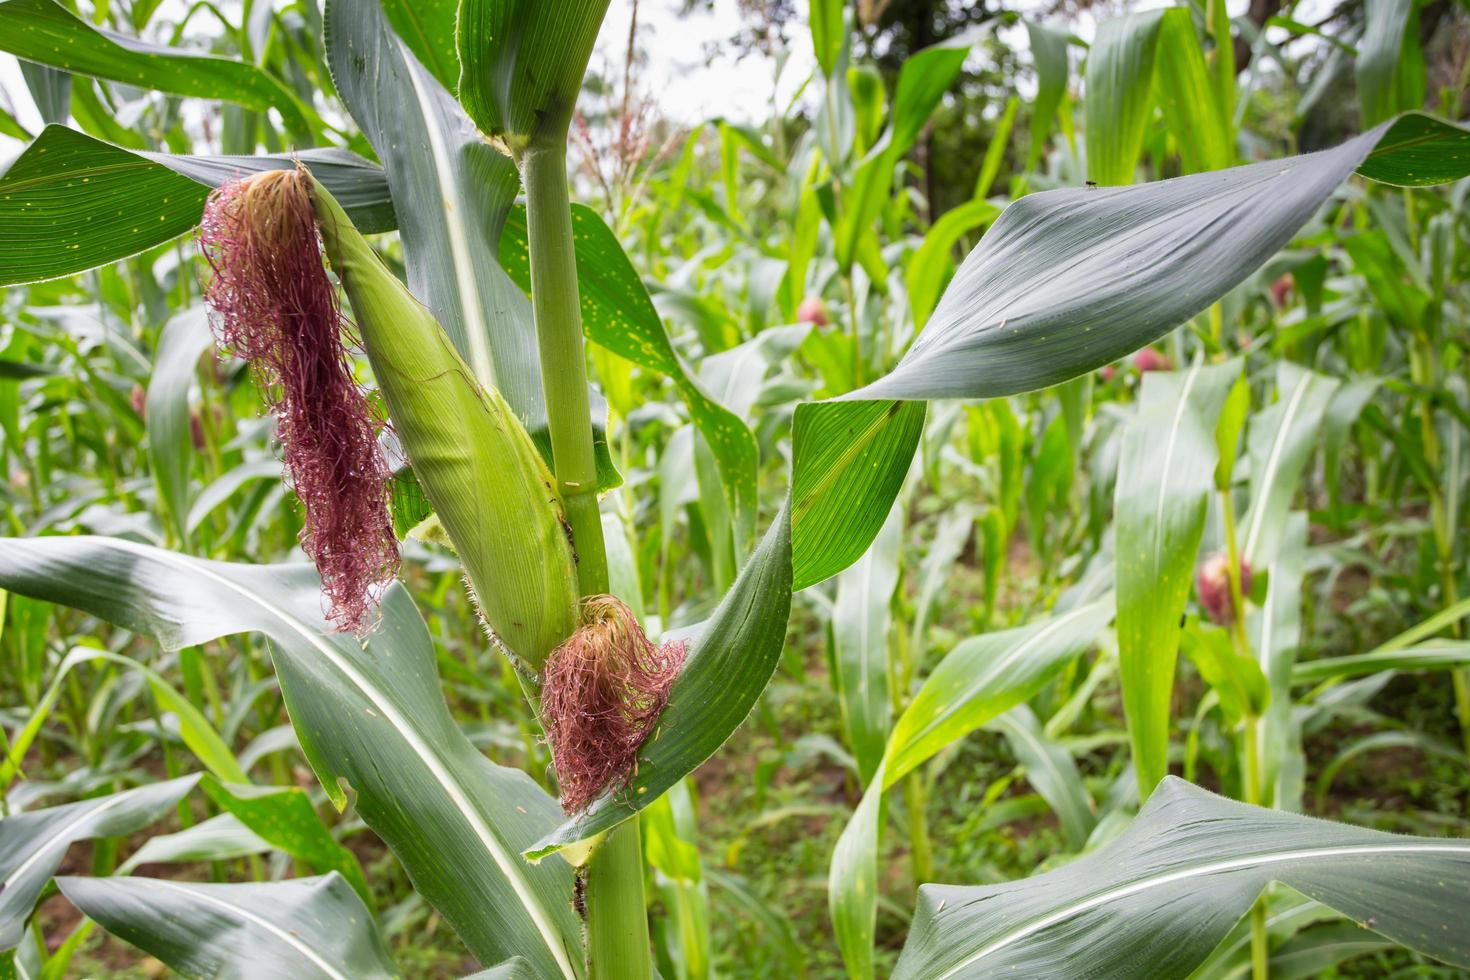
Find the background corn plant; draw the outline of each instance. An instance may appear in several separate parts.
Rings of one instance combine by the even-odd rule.
[[[873,57],[883,6],[813,0],[799,41],[815,52],[809,98],[754,127],[719,119],[673,134],[638,116],[634,76],[583,86],[607,0],[246,4],[244,10],[3,0],[0,35],[50,125],[33,135],[7,114],[0,127],[27,143],[0,179],[6,540],[2,543],[5,817],[0,825],[0,970],[19,976],[126,973],[138,948],[185,976],[557,976],[868,975],[1287,976],[1470,966],[1466,800],[1465,496],[1468,134],[1463,12],[1433,12],[1461,60],[1430,89],[1418,6],[1375,1],[1346,26],[1310,27],[1283,9],[1274,27],[1326,38],[1304,60],[1216,2],[1105,18],[1087,46],[1061,22],[1024,21],[1021,62],[991,33],[962,34],[913,51],[897,66]],[[313,569],[293,550],[301,520],[243,365],[213,359],[191,235],[211,186],[298,159],[426,307],[476,383],[499,391],[559,480],[580,559],[600,533],[605,582],[657,636],[687,638],[690,658],[629,781],[567,818],[521,678],[483,636],[461,575],[486,592],[456,527],[505,519],[514,482],[487,464],[438,514],[465,563],[422,526],[430,504],[412,469],[395,476],[394,514],[408,560],[366,638],[330,632]],[[976,62],[1026,72],[1036,85],[994,112],[969,196],[942,213],[914,163],[942,150]],[[379,364],[361,363],[407,442],[417,433],[472,447],[464,417],[411,418]],[[1351,88],[1355,136],[1291,156],[1310,107]],[[1223,617],[1199,566],[1217,554],[1236,618]],[[504,581],[530,588],[555,562],[529,553]],[[562,187],[569,132],[580,167]]]

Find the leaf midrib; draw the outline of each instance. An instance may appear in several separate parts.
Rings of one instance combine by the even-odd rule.
[[[1470,844],[1395,844],[1380,845],[1344,845],[1293,850],[1203,863],[1147,877],[1124,885],[1111,887],[1037,918],[1025,925],[1016,928],[973,953],[941,975],[938,980],[948,980],[984,958],[1059,922],[1107,903],[1190,878],[1246,869],[1257,866],[1323,859],[1409,852],[1424,853],[1449,853],[1470,856]]]
[[[564,975],[575,980],[576,972],[567,958],[559,934],[521,873],[522,863],[502,847],[493,830],[467,797],[463,787],[429,744],[420,739],[399,710],[380,690],[343,658],[333,645],[323,642],[320,636],[291,614],[268,603],[258,594],[234,582],[203,565],[184,560],[168,551],[148,548],[119,539],[111,539],[110,543],[119,548],[179,566],[211,580],[253,602],[315,648],[371,702],[382,711],[385,719],[430,770],[510,883]]]

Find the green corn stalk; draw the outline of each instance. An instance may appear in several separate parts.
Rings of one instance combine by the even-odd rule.
[[[578,592],[575,556],[567,536],[562,501],[553,478],[518,418],[498,392],[480,385],[436,320],[381,262],[332,195],[313,178],[311,193],[326,253],[347,294],[359,332],[400,442],[462,562],[485,624],[518,663],[537,673],[551,651],[577,627]]]

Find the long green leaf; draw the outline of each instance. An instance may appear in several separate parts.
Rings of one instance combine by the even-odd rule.
[[[835,402],[799,404],[793,422],[793,467],[791,493],[794,588],[799,590],[827,579],[860,558],[882,526],[904,480],[921,435],[926,411],[922,402]]]
[[[581,963],[579,928],[570,905],[571,870],[558,858],[531,868],[518,854],[557,823],[560,808],[522,772],[495,766],[474,749],[450,716],[439,687],[433,649],[422,619],[401,586],[387,590],[378,627],[362,640],[331,632],[321,613],[319,581],[310,566],[250,566],[194,559],[120,539],[83,537],[0,540],[0,588],[76,607],[133,631],[155,636],[171,650],[246,631],[266,634],[288,710],[308,759],[330,797],[341,808],[352,792],[359,815],[394,849],[422,895],[443,913],[478,959],[493,963],[512,955],[526,956],[542,974],[578,977]]]
[[[0,3],[0,49],[26,60],[145,89],[155,89],[172,94],[231,102],[257,110],[278,109],[293,132],[304,134],[309,131],[308,110],[283,84],[253,65],[226,58],[164,47],[91,26],[53,0],[5,0]]]
[[[1251,463],[1251,504],[1242,522],[1240,544],[1241,555],[1255,568],[1266,568],[1275,560],[1290,508],[1304,471],[1316,447],[1323,414],[1339,382],[1285,360],[1277,366],[1279,401],[1255,415],[1248,437],[1248,450]]]
[[[883,760],[834,849],[828,880],[829,910],[849,976],[855,980],[871,977],[878,883],[877,858],[881,835],[884,792],[939,750],[1035,695],[1057,670],[1088,647],[1113,616],[1112,600],[1106,600],[1018,629],[976,637],[959,644],[937,666],[893,728]]]
[[[1125,833],[1104,847],[1063,868],[1010,884],[976,887],[926,885],[921,889],[918,911],[894,977],[931,980],[1002,975],[1115,977],[1128,976],[1184,976],[1206,958],[1270,881],[1279,881],[1390,938],[1455,965],[1470,965],[1470,927],[1460,913],[1470,886],[1470,841],[1400,836],[1273,811],[1229,801],[1169,776]]]
[[[1093,182],[1103,186],[1132,184],[1153,106],[1152,92],[1158,39],[1165,11],[1151,10],[1125,14],[1102,22],[1089,52],[1086,72],[1085,129],[1088,175]]]
[[[1431,640],[1400,649],[1321,659],[1297,663],[1292,666],[1291,680],[1293,684],[1316,683],[1323,681],[1369,675],[1384,671],[1403,670],[1447,670],[1470,665],[1470,641],[1442,640]]]
[[[1365,0],[1366,20],[1363,35],[1359,42],[1355,68],[1361,125],[1372,126],[1390,118],[1397,112],[1421,108],[1425,98],[1426,75],[1424,56],[1419,43],[1419,4],[1411,0]]]
[[[1239,361],[1208,367],[1199,362],[1183,372],[1151,372],[1144,376],[1138,413],[1124,429],[1115,493],[1115,554],[1118,613],[1118,648],[1123,701],[1140,793],[1143,799],[1166,774],[1173,683],[1180,636],[1180,621],[1190,589],[1218,454],[1215,436],[1216,422],[1232,384],[1241,374]]]
[[[91,878],[62,876],[57,883],[66,899],[113,934],[144,950],[184,977],[201,979],[232,978],[239,980],[365,980],[400,976],[368,910],[342,876],[334,875],[265,883],[199,884],[140,877]]]
[[[889,648],[892,623],[891,605],[899,574],[899,562],[905,515],[900,497],[866,555],[838,576],[836,597],[832,608],[833,677],[849,746],[858,765],[859,779],[868,782],[882,759],[891,721],[891,702],[888,681]]]
[[[199,776],[191,775],[105,796],[49,808],[21,813],[0,820],[0,952],[15,947],[21,940],[27,920],[38,897],[63,860],[71,843],[84,839],[121,836],[135,832],[162,817],[193,788]]]
[[[160,501],[171,523],[177,540],[186,546],[188,541],[189,477],[194,448],[189,416],[189,396],[200,358],[214,343],[204,308],[194,307],[178,314],[169,320],[161,331],[153,370],[147,389],[145,422],[147,427],[149,463],[158,488]]]
[[[1412,113],[1323,152],[1122,188],[1066,189],[1028,195],[1007,208],[959,269],[922,334],[892,373],[847,398],[982,398],[1048,387],[1117,360],[1199,313],[1247,277],[1292,237],[1343,180],[1358,168],[1377,181],[1419,185],[1470,175],[1470,130]]]
[[[324,874],[335,871],[344,878],[368,905],[372,900],[371,892],[355,855],[337,841],[318,817],[309,797],[299,787],[263,786],[227,784],[211,776],[202,781],[202,790],[222,812],[230,814],[269,844],[303,862],[313,871]]]
[[[0,177],[0,286],[31,282],[73,274],[121,259],[184,234],[198,224],[209,189],[245,174],[287,168],[298,158],[328,187],[365,231],[389,231],[396,220],[382,168],[341,149],[310,149],[292,155],[240,156],[189,156],[126,150],[62,126],[48,126]]]

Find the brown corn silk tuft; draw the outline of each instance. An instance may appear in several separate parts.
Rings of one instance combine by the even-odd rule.
[[[276,422],[292,487],[306,510],[299,543],[318,568],[329,617],[339,629],[361,633],[371,626],[369,610],[377,594],[395,575],[400,557],[390,515],[391,471],[376,436],[383,422],[355,381],[343,333],[349,328],[324,265],[305,172],[271,171],[228,183],[209,195],[200,228],[201,249],[212,271],[204,292],[220,347],[249,362]]]
[[[610,785],[625,784],[631,776],[636,755],[668,701],[669,692],[685,660],[685,644],[671,642],[660,647],[649,641],[630,609],[614,596],[600,595],[582,599],[582,626],[550,655],[544,667],[541,712],[559,782],[563,809],[569,814],[583,810]]]

